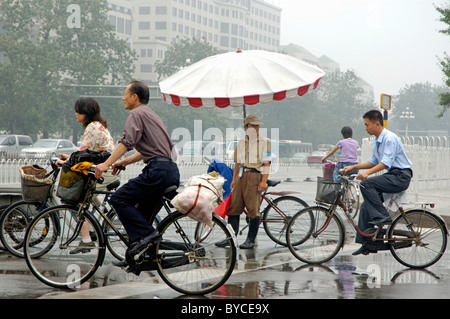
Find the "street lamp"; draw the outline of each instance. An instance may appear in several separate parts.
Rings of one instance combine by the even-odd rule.
[[[400,117],[401,119],[405,119],[406,120],[406,124],[405,135],[407,138],[408,134],[408,120],[412,119],[416,118],[415,117],[412,111],[409,111],[409,106],[408,108],[407,106],[406,111],[402,111]]]

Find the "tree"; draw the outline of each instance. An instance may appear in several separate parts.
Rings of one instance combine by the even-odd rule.
[[[436,7],[436,10],[442,15],[440,21],[448,25],[447,29],[440,30],[441,33],[448,35],[450,35],[450,5],[447,5],[447,7]],[[446,78],[445,84],[450,88],[450,59],[449,55],[445,52],[445,56],[440,62],[443,72]],[[439,103],[442,107],[442,111],[439,114],[440,118],[447,111],[450,106],[450,93],[447,89],[447,91],[439,94],[440,99]]]
[[[362,92],[357,75],[352,71],[330,73],[320,80],[320,84],[316,90],[308,92],[303,96],[272,103],[258,105],[254,112],[260,115],[266,127],[279,128],[280,139],[286,139],[301,140],[305,142],[311,142],[315,146],[319,144],[335,144],[341,137],[340,132],[343,126],[352,126],[354,138],[360,140],[368,135],[364,132],[362,117],[367,110],[375,108],[374,103],[362,101],[360,96]]]
[[[70,88],[66,84],[110,84],[123,83],[130,80],[136,55],[123,40],[117,39],[113,28],[107,19],[106,0],[91,1],[87,0],[43,0],[37,1],[15,0],[5,0],[0,3],[0,18],[4,32],[0,34],[0,48],[3,58],[0,62],[0,124],[12,133],[21,132],[29,134],[43,133],[44,137],[63,129],[62,123],[71,123],[74,128],[80,127],[73,117],[73,102],[81,93]]]
[[[429,131],[448,131],[449,121],[444,115],[439,115],[440,106],[438,98],[439,94],[445,91],[445,88],[441,86],[435,86],[428,83],[418,83],[410,85],[405,85],[394,98],[393,105],[393,115],[388,125],[389,129],[394,131],[398,129],[400,136],[403,136],[407,124],[408,126],[409,135],[435,135]],[[401,114],[408,109],[413,113],[414,119],[407,119],[401,118]]]
[[[203,107],[198,108],[177,106],[173,105],[168,105],[164,102],[150,104],[151,108],[160,116],[170,132],[177,128],[187,128],[193,136],[194,126],[194,120],[204,120],[203,129],[210,127],[215,127],[220,129],[225,133],[226,123],[224,119],[228,114],[226,110],[222,110],[219,108],[208,109]],[[169,76],[175,73],[181,68],[186,66],[186,61],[190,63],[194,63],[208,57],[219,53],[219,51],[209,44],[205,39],[191,38],[185,38],[174,43],[168,48],[162,61],[158,60],[155,64],[155,71],[159,74],[159,78]]]
[[[219,53],[219,51],[206,41],[204,38],[200,39],[194,37],[192,38],[185,38],[172,44],[165,53],[164,59],[161,61],[159,60],[154,63],[156,74],[157,72],[160,78],[169,76],[177,72],[181,68],[191,63],[197,62],[205,58]],[[176,40],[179,40],[178,36]]]

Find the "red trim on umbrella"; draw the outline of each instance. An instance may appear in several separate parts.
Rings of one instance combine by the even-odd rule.
[[[321,78],[319,78],[319,80],[318,78],[314,84],[314,89],[316,89],[318,85]]]
[[[299,87],[298,92],[297,92],[299,96],[302,96],[308,92],[310,85],[306,85],[306,86]]]
[[[252,95],[244,96],[244,104],[249,105],[253,105],[259,103],[260,99],[258,94],[254,95]]]
[[[188,98],[189,104],[194,107],[201,107],[203,104],[203,102],[201,98]]]
[[[286,98],[286,91],[279,91],[281,92],[277,92],[273,94],[273,100],[278,101],[280,101]]]
[[[252,105],[256,104],[260,102],[260,95],[255,94],[253,95],[248,95],[243,97],[243,104],[248,105]],[[224,97],[217,97],[219,98],[214,98],[215,102],[215,106],[222,108],[226,107],[231,105],[230,98]],[[201,98],[187,98],[190,106],[195,107],[199,107],[204,106],[203,99]],[[281,91],[273,94],[273,101],[279,101],[284,100],[286,97],[287,91]],[[298,88],[297,93],[299,96],[303,96],[305,94],[309,91],[311,85],[306,85]],[[171,99],[173,104],[178,106],[181,105],[181,100],[179,96],[170,94]],[[314,82],[313,88],[316,89],[318,86],[321,77]],[[164,101],[166,101],[166,97],[167,96],[163,95]]]
[[[178,106],[178,105],[182,104],[180,102],[180,98],[176,95],[172,95],[171,93],[170,97],[171,95],[172,102],[173,104]]]
[[[215,100],[215,105],[218,107],[222,107],[220,108],[226,107],[230,105],[230,101],[229,98],[214,98]]]

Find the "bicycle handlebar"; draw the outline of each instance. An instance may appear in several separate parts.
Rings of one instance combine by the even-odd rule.
[[[338,174],[339,172],[339,174],[342,178],[347,180],[348,181],[353,181],[353,179],[358,175],[356,174],[346,175],[344,169],[339,169]]]

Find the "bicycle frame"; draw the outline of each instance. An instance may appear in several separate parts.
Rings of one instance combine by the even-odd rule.
[[[371,238],[372,241],[383,241],[393,242],[408,241],[412,241],[416,240],[417,234],[412,226],[413,224],[408,219],[406,215],[406,211],[398,204],[398,211],[404,220],[409,229],[413,236],[410,238],[385,238],[385,236],[379,237],[378,236],[383,228],[383,225],[379,225],[373,233],[366,233],[361,230],[355,222],[351,215],[349,213],[347,208],[341,199],[344,191],[346,190],[349,182],[348,179],[343,176],[342,185],[334,202],[328,210],[328,217],[324,225],[312,236],[317,236],[325,230],[328,226],[331,219],[333,215],[336,215],[336,207],[338,206],[342,208],[345,213],[347,220],[353,227],[357,233],[363,237],[367,238]],[[444,223],[443,221],[440,222]]]

